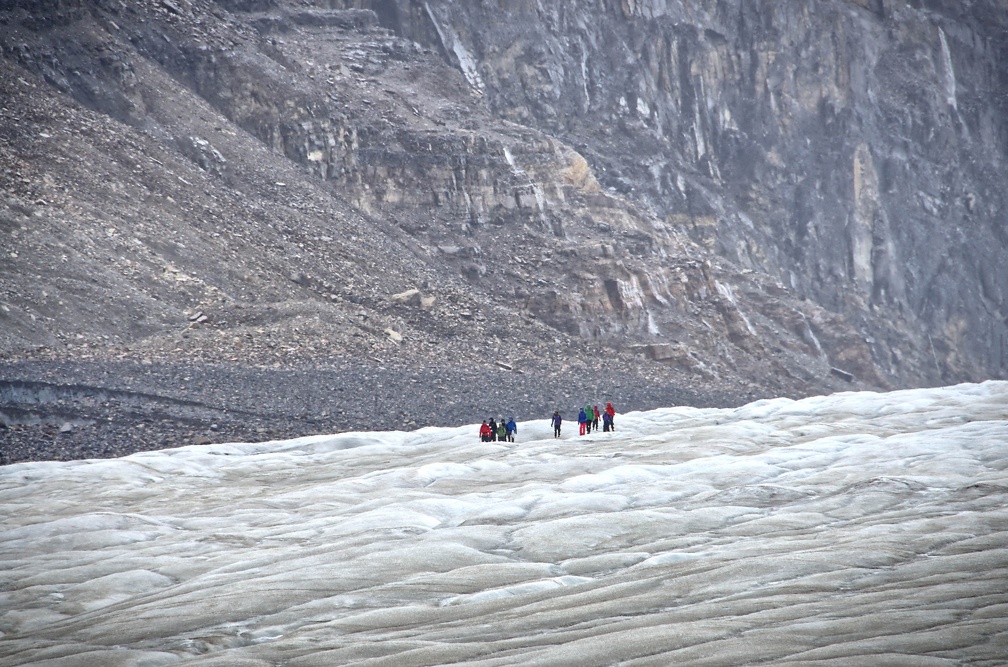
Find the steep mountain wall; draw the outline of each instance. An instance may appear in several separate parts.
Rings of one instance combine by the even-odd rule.
[[[1002,184],[1005,172],[1004,2],[960,5],[822,2],[454,2],[447,0],[144,0],[139,2],[52,0],[44,10],[21,0],[0,12],[5,124],[0,149],[5,198],[0,218],[11,234],[10,259],[0,269],[10,348],[73,346],[96,337],[194,357],[196,332],[212,359],[217,340],[238,341],[234,354],[246,359],[253,340],[264,359],[275,359],[276,339],[304,340],[302,359],[324,354],[382,355],[408,349],[419,358],[556,360],[561,366],[583,355],[614,355],[632,366],[654,362],[700,382],[786,393],[833,390],[854,380],[877,388],[1004,376],[1006,263]],[[142,327],[123,327],[118,311],[148,316]],[[413,301],[392,299],[412,286],[424,289]]]
[[[1003,375],[1008,367],[1008,283],[1006,199],[1002,184],[1008,181],[1008,2],[997,0],[958,2],[888,0],[722,1],[602,0],[595,2],[525,2],[376,0],[353,4],[372,6],[387,26],[416,40],[436,44],[498,115],[551,132],[583,154],[601,185],[641,203],[666,224],[742,266],[758,270],[859,325],[881,367],[898,376],[909,348],[924,351],[935,367],[908,371],[935,380]]]

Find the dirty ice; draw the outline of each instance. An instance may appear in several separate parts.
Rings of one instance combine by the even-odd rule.
[[[196,446],[107,460],[18,464],[0,468],[0,664],[7,666],[322,665],[671,665],[807,664],[994,665],[1008,662],[1008,382],[986,382],[945,388],[760,401],[735,409],[672,408],[616,415],[616,431],[579,437],[573,413],[556,440],[546,419],[520,422],[516,444],[480,443],[476,426],[402,432],[325,435],[281,442]]]

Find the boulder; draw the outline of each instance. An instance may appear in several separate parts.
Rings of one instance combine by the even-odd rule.
[[[434,305],[437,299],[433,296],[424,296],[420,290],[414,288],[391,296],[390,301],[395,304],[403,305],[414,308],[419,308],[423,310],[430,310]]]
[[[404,305],[412,307],[421,307],[423,298],[423,296],[420,290],[414,288],[391,296],[390,299],[392,303]]]

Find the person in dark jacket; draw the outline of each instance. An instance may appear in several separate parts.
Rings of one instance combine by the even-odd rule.
[[[562,418],[558,410],[555,410],[552,417],[551,423],[554,430],[554,437],[559,439],[561,431]]]
[[[578,415],[579,435],[585,435],[587,430],[587,425],[588,421],[586,413],[584,409],[585,408],[581,408]]]
[[[494,443],[497,439],[497,424],[495,420],[491,417],[488,424],[490,431],[490,441]]]

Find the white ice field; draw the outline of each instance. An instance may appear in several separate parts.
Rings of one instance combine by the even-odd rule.
[[[131,666],[536,665],[1008,665],[1008,382],[946,388],[761,401],[733,410],[674,408],[617,415],[617,432],[578,437],[570,422],[555,440],[546,420],[520,422],[516,444],[479,443],[476,427],[424,429],[414,433],[356,433],[260,444],[213,445],[139,454],[116,460],[20,464],[0,469],[0,665]]]

